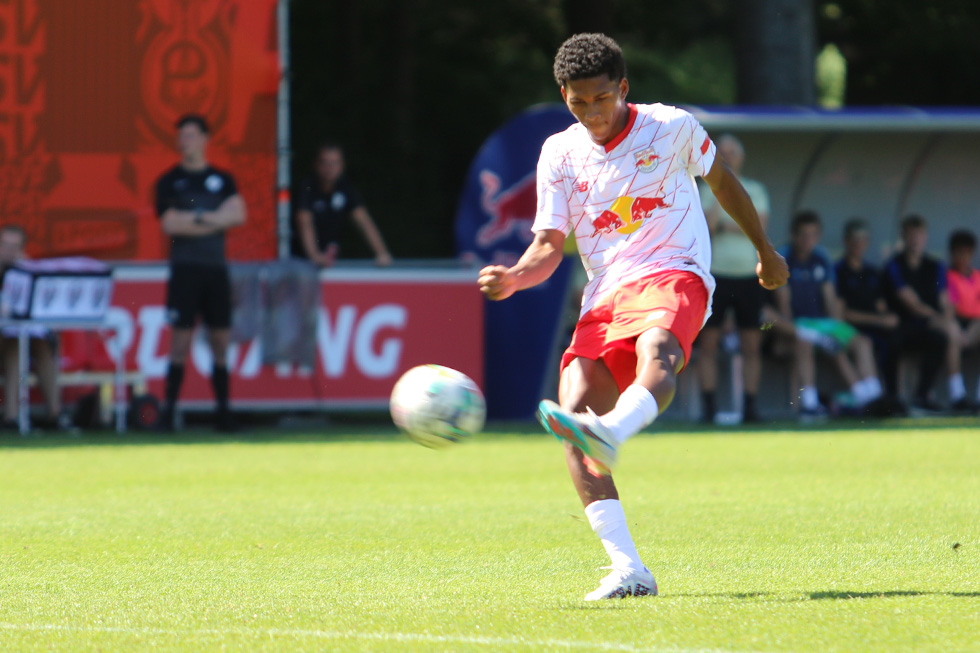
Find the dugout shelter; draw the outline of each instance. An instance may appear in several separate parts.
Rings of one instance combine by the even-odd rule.
[[[688,107],[715,139],[727,132],[739,137],[746,149],[745,175],[766,184],[771,198],[770,235],[777,247],[787,243],[790,219],[797,210],[810,209],[819,212],[824,224],[823,244],[835,260],[842,254],[842,227],[850,217],[864,217],[871,226],[872,245],[868,252],[871,262],[879,266],[894,252],[899,241],[901,220],[911,213],[921,214],[929,224],[928,253],[946,261],[948,234],[961,227],[980,233],[980,159],[975,155],[980,147],[980,108],[932,109],[904,107],[884,108],[857,108],[834,111],[805,108]],[[792,415],[785,365],[764,359],[762,386],[759,393],[760,410],[769,417]],[[696,418],[699,414],[697,376],[688,372],[671,413],[671,418]],[[821,385],[832,387],[837,380],[830,369],[821,369]],[[728,375],[727,386],[719,388],[719,401],[732,393],[732,375]],[[941,396],[945,384],[937,383],[937,390]],[[975,378],[974,370],[968,370],[967,378]]]

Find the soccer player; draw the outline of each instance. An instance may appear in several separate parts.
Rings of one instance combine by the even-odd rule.
[[[956,324],[962,350],[975,350],[980,344],[980,270],[971,266],[977,247],[977,238],[970,230],[957,230],[950,235],[949,244],[950,265],[947,271],[947,279],[949,299],[954,309]],[[978,380],[975,401],[967,401],[962,404],[964,408],[975,412],[980,409],[980,380]]]
[[[898,365],[901,347],[898,315],[889,309],[883,291],[880,270],[865,259],[871,240],[869,222],[856,216],[845,223],[843,235],[844,254],[834,267],[837,295],[843,304],[843,319],[869,338],[873,346],[884,383],[885,400],[879,404],[884,412],[899,415],[905,412],[905,408],[899,398]],[[935,355],[942,356],[941,350]]]
[[[578,123],[545,141],[536,171],[538,200],[533,241],[514,267],[491,265],[480,270],[479,286],[490,300],[501,300],[546,280],[560,264],[565,237],[572,228],[590,281],[584,290],[580,318],[560,365],[559,404],[542,400],[538,416],[547,430],[564,442],[568,468],[590,523],[611,558],[612,571],[585,600],[657,594],[656,581],[641,560],[630,534],[611,473],[621,444],[653,421],[669,404],[675,394],[676,376],[689,361],[692,344],[711,304],[710,243],[707,224],[700,205],[695,177],[703,177],[727,213],[741,226],[757,250],[759,282],[768,289],[786,282],[788,267],[767,238],[751,200],[730,170],[715,155],[715,146],[692,115],[669,105],[634,105],[626,102],[629,87],[623,54],[616,42],[602,34],[577,34],[561,45],[554,60],[554,72],[563,99]]]
[[[168,318],[172,328],[169,364],[166,380],[166,401],[161,417],[161,426],[167,430],[174,430],[174,416],[194,327],[199,315],[208,329],[208,340],[214,360],[211,379],[216,400],[215,427],[223,431],[235,430],[236,426],[229,409],[229,378],[227,363],[231,316],[231,288],[225,253],[225,231],[245,222],[246,208],[231,175],[210,165],[206,157],[209,129],[204,117],[188,113],[177,121],[177,146],[181,161],[161,176],[156,185],[156,208],[163,232],[170,237],[170,275],[167,292]]]
[[[901,346],[903,351],[918,351],[922,353],[920,373],[912,405],[914,409],[927,413],[941,412],[941,408],[928,395],[945,359],[950,407],[953,412],[972,412],[973,406],[968,397],[961,371],[961,344],[955,317],[955,311],[948,294],[946,267],[944,263],[926,252],[928,229],[925,219],[914,213],[904,218],[901,224],[902,250],[890,259],[883,272],[883,286],[887,300],[900,317]],[[939,351],[945,352],[944,357],[936,356]]]
[[[882,396],[882,388],[877,372],[872,342],[843,319],[843,306],[836,293],[834,268],[819,242],[822,234],[822,226],[819,214],[804,209],[794,215],[791,225],[791,243],[782,251],[790,270],[790,283],[776,291],[775,297],[779,315],[774,325],[775,330],[791,336],[794,341],[794,368],[801,386],[799,401],[799,416],[804,421],[827,418],[827,410],[820,404],[816,385],[817,375],[815,356],[817,350],[831,356],[850,389],[853,407],[861,410]]]

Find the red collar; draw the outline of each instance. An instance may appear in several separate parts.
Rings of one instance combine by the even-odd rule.
[[[626,138],[634,124],[638,113],[634,104],[628,102],[628,117],[626,125],[621,132],[603,146],[606,153],[611,151]]]

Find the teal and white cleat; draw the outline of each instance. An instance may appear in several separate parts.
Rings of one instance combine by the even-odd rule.
[[[584,453],[586,465],[595,476],[608,476],[617,460],[617,444],[608,429],[602,425],[598,417],[589,409],[584,413],[573,413],[562,408],[555,402],[543,399],[539,404],[537,418],[544,428],[558,439],[569,442]]]
[[[640,570],[621,570],[613,569],[611,573],[602,580],[599,587],[585,596],[585,601],[597,601],[606,599],[646,596],[655,596],[659,593],[656,581],[648,569],[644,568]]]

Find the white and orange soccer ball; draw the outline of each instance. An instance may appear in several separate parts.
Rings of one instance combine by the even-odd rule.
[[[402,375],[393,388],[390,403],[390,410],[394,423],[414,441],[430,448],[441,448],[467,439],[481,430],[485,424],[486,408],[484,396],[475,382],[466,375],[458,371],[441,365],[429,364],[411,368]]]

